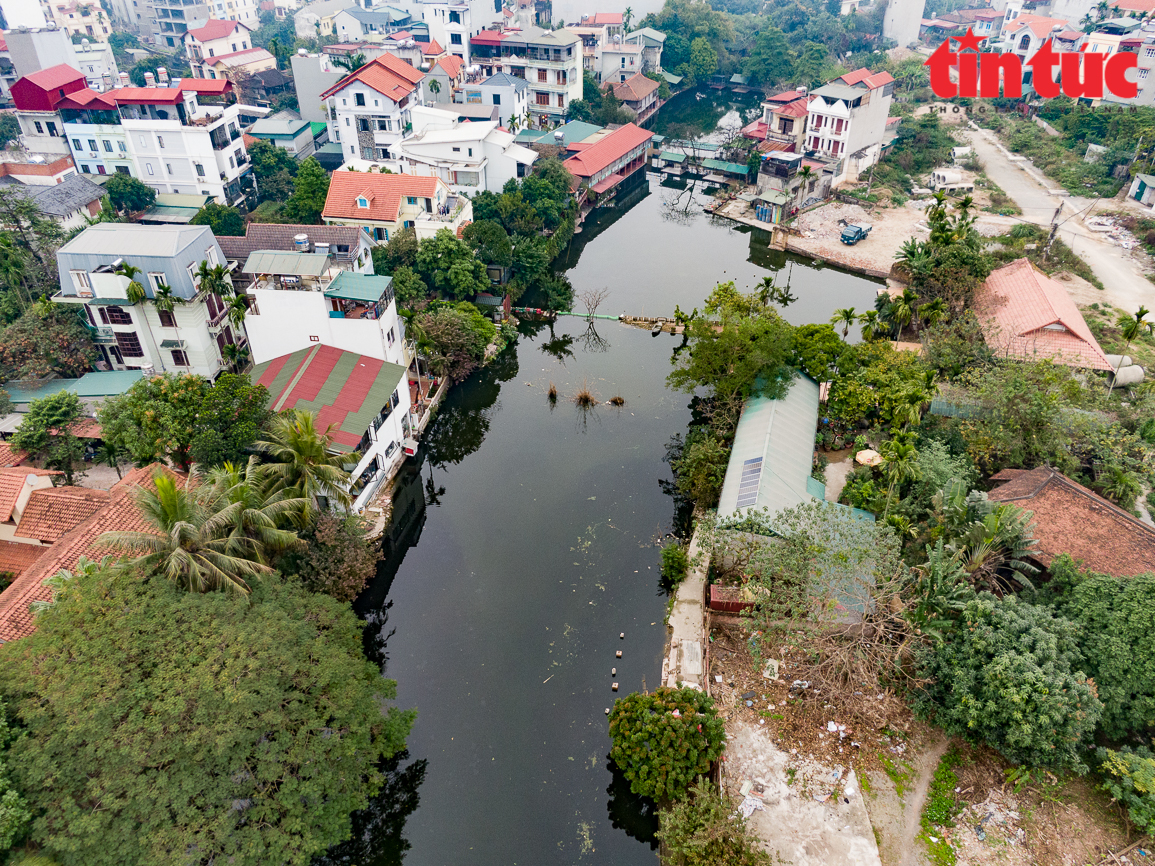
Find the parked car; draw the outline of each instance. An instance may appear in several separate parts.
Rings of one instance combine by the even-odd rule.
[[[844,228],[841,234],[841,242],[847,245],[853,245],[866,237],[873,227],[868,224],[848,224]]]

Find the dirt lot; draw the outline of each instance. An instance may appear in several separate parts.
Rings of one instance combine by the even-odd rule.
[[[787,641],[775,651],[777,678],[764,677],[766,659],[755,660],[749,649],[749,636],[737,617],[714,617],[710,633],[708,683],[733,740],[762,732],[776,750],[774,781],[766,783],[768,819],[781,800],[812,811],[818,802],[842,809],[853,802],[853,778],[864,798],[883,866],[935,866],[943,861],[929,859],[921,835],[948,842],[958,866],[1096,866],[1101,863],[1155,866],[1155,845],[1126,850],[1138,839],[1128,831],[1118,808],[1086,778],[1034,776],[1017,787],[1007,779],[1008,764],[990,750],[973,748],[948,738],[942,731],[914,719],[905,703],[891,692],[829,695],[796,680],[803,650]],[[924,830],[921,820],[930,782],[942,756],[952,747],[959,751],[955,797],[961,810],[950,826]],[[738,748],[724,772],[729,783],[736,784],[740,775],[751,776],[743,750]],[[778,838],[789,838],[789,831],[779,827]]]

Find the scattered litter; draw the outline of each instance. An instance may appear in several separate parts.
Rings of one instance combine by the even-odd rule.
[[[744,799],[753,789],[754,783],[748,779],[742,782],[739,792]]]
[[[772,659],[768,659],[765,664],[762,674],[763,678],[774,680],[778,678],[780,664],[778,660]]]
[[[723,676],[721,675],[715,675],[715,679],[716,683],[720,683],[719,684],[723,682]]]
[[[750,691],[742,694],[742,699],[748,701],[755,697],[755,691]]]
[[[752,815],[754,811],[763,810],[765,808],[761,800],[757,798],[746,796],[743,800],[739,807],[739,811],[743,818],[748,818]]]
[[[1104,234],[1108,240],[1128,251],[1132,250],[1140,246],[1140,241],[1127,229],[1121,223],[1117,218],[1106,215],[1097,215],[1084,220],[1086,227],[1092,231]]]

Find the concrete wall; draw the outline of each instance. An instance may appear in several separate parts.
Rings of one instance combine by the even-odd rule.
[[[295,54],[291,59],[294,82],[299,104],[299,112],[303,119],[312,122],[329,122],[321,94],[340,80],[345,73],[322,71],[319,55],[300,56]]]
[[[918,40],[920,21],[924,16],[925,0],[889,0],[884,17],[883,28],[883,38],[895,41],[899,47],[905,47],[910,43]]]

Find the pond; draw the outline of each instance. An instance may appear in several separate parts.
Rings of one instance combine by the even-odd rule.
[[[659,685],[667,599],[659,580],[660,544],[675,526],[675,504],[659,484],[669,478],[664,445],[689,422],[688,398],[664,387],[676,339],[601,320],[593,330],[580,318],[563,316],[555,326],[523,325],[522,337],[491,365],[452,391],[397,485],[388,558],[356,607],[366,621],[366,650],[399,685],[398,705],[420,711],[405,754],[389,768],[389,785],[370,809],[356,816],[356,839],[331,851],[325,862],[379,866],[404,861],[413,866],[572,863],[653,864],[653,814],[609,768],[605,709],[613,705],[615,680],[622,694]],[[796,299],[782,311],[791,322],[827,321],[837,306],[871,307],[877,286],[872,281],[768,250],[765,236],[706,216],[687,203],[703,195],[695,188],[662,187],[653,175],[589,222],[560,260],[578,290],[608,288],[602,313],[667,314],[699,306],[717,280],[733,279],[745,290],[770,275]],[[576,408],[571,397],[586,386],[602,403],[588,412]],[[546,398],[550,382],[560,391],[556,406]],[[627,402],[619,409],[604,403],[618,394]]]

